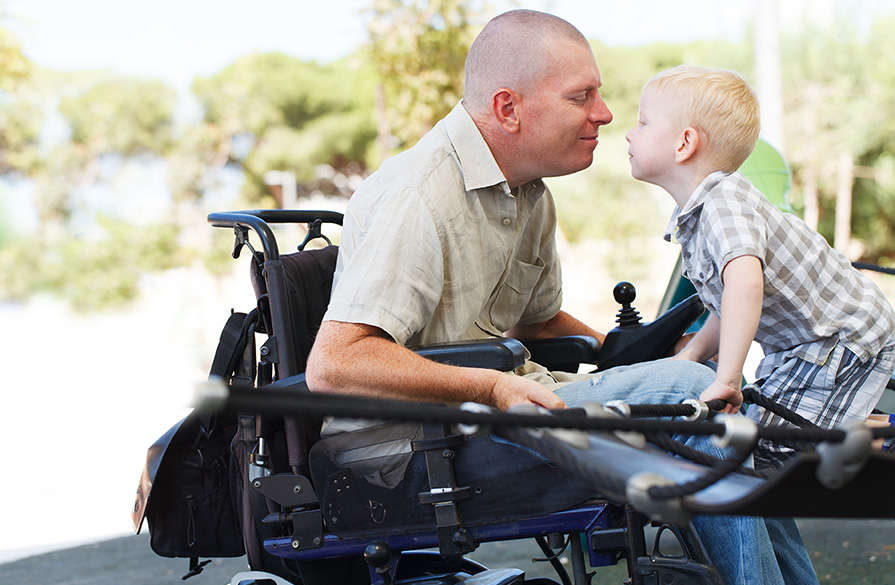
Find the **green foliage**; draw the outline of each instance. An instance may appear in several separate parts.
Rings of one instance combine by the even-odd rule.
[[[41,160],[38,167],[32,174],[34,189],[34,201],[39,218],[44,226],[64,224],[72,212],[70,193],[79,182],[79,178],[87,172],[88,162],[83,149],[71,144],[64,144],[53,149],[47,157]]]
[[[196,79],[192,89],[205,111],[204,125],[209,147],[205,160],[216,157],[219,163],[230,161],[242,164],[248,176],[244,196],[257,201],[266,190],[262,178],[267,170],[289,170],[295,173],[299,181],[311,181],[315,167],[322,164],[341,166],[352,161],[365,164],[376,134],[373,116],[373,100],[375,79],[371,65],[359,56],[324,66],[275,53],[246,56],[212,77]],[[253,145],[243,153],[233,145],[240,141]]]
[[[176,243],[176,229],[169,224],[139,227],[105,223],[107,229],[98,237],[66,237],[51,242],[20,240],[11,242],[0,250],[0,272],[5,276],[0,282],[0,300],[21,300],[35,293],[50,292],[69,301],[73,307],[81,311],[93,311],[118,307],[135,299],[139,292],[140,275],[144,271],[158,271],[184,264],[187,259]]]
[[[0,90],[8,92],[14,91],[19,85],[24,80],[30,75],[31,69],[31,64],[22,54],[20,46],[16,38],[11,33],[0,27]]]
[[[27,101],[10,99],[0,99],[0,175],[15,174],[27,175],[37,169],[40,165],[39,146],[39,133],[44,120],[43,113],[39,107]]]
[[[380,115],[385,115],[392,135],[397,138],[401,149],[411,145],[455,106],[462,97],[463,77],[466,54],[477,32],[473,25],[485,8],[480,3],[460,0],[373,0],[368,25],[371,41],[371,53],[384,87],[387,107]]]
[[[71,128],[71,142],[86,149],[89,157],[93,158],[104,154],[115,153],[128,156],[150,153],[160,154],[170,145],[173,110],[176,102],[176,93],[160,81],[149,81],[112,77],[98,83],[79,95],[63,97],[58,108]]]
[[[859,31],[854,23],[846,20],[831,29],[808,28],[801,33],[785,37],[783,44],[786,140],[786,154],[794,175],[795,207],[801,207],[802,187],[810,174],[817,178],[820,218],[818,229],[831,242],[834,231],[835,201],[838,177],[836,161],[841,154],[848,154],[857,166],[852,195],[852,234],[865,245],[864,259],[873,262],[895,257],[895,243],[892,238],[892,227],[895,223],[895,193],[893,189],[892,159],[895,154],[895,121],[880,113],[891,111],[895,104],[892,88],[895,81],[895,18],[877,19],[867,34]]]

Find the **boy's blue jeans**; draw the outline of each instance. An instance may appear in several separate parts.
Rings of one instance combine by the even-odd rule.
[[[789,519],[763,519],[759,517],[721,516],[699,516],[694,519],[694,524],[712,561],[729,585],[750,584],[761,585],[819,583],[794,521]],[[611,369],[588,379],[570,383],[555,391],[570,407],[587,401],[602,402],[621,400],[633,404],[679,403],[688,398],[698,399],[701,392],[714,381],[715,371],[697,363],[679,360],[662,360]],[[725,453],[706,436],[676,435],[675,439],[691,447],[718,457],[724,457]]]

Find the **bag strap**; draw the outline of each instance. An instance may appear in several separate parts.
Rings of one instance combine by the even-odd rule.
[[[257,321],[257,309],[247,313],[233,312],[229,317],[221,333],[218,345],[211,366],[209,376],[217,376],[228,382],[243,358],[249,335],[252,330],[250,326]]]

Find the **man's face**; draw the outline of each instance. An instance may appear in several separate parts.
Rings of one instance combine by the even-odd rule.
[[[641,97],[637,124],[625,136],[629,146],[628,151],[632,176],[636,179],[663,186],[663,180],[675,164],[675,146],[680,133],[680,124],[675,123],[671,104],[672,96],[647,88]]]
[[[534,85],[533,90],[521,97],[523,145],[531,165],[538,170],[537,176],[544,177],[567,175],[584,169],[591,165],[598,140],[599,127],[611,122],[612,114],[600,95],[601,77],[592,52],[589,47],[571,42],[563,42],[557,44],[545,63],[545,74]]]

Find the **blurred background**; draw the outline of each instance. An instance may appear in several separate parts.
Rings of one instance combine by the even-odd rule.
[[[736,69],[752,80],[762,100],[763,138],[784,154],[792,172],[790,204],[850,259],[890,266],[895,258],[895,70],[895,2],[864,0],[753,0],[731,3],[701,0],[619,2],[612,0],[329,0],[323,3],[300,0],[161,0],[140,4],[95,0],[0,0],[0,403],[7,446],[0,453],[0,561],[55,547],[124,534],[130,529],[129,512],[148,446],[189,409],[194,385],[204,379],[229,309],[248,310],[253,304],[246,257],[233,262],[231,234],[208,227],[204,216],[215,210],[284,206],[342,209],[356,186],[387,157],[408,147],[454,106],[462,95],[463,63],[468,46],[489,17],[516,6],[549,11],[574,23],[592,42],[604,82],[602,93],[616,118],[602,133],[592,168],[570,177],[548,180],[558,203],[567,309],[607,331],[617,309],[610,292],[616,281],[629,280],[638,287],[637,309],[652,320],[670,278],[678,250],[660,238],[673,206],[669,195],[631,179],[623,134],[635,124],[641,85],[655,72],[682,63]],[[881,276],[878,282],[893,299],[895,277]]]

